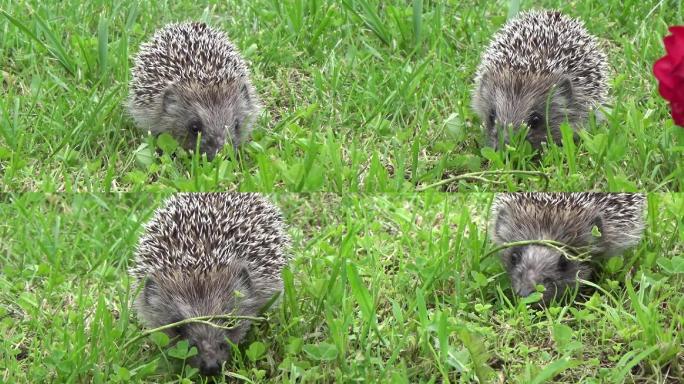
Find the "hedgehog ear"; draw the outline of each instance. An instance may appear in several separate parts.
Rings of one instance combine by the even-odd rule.
[[[491,75],[488,73],[483,73],[479,78],[477,86],[476,91],[481,97],[485,97],[484,93],[486,89],[490,89],[487,85],[492,81],[490,81]]]
[[[491,76],[489,72],[486,72],[481,74],[479,81],[482,84],[484,84],[489,82]]]
[[[504,221],[507,221],[508,217],[508,213],[504,210],[499,210],[496,214],[494,225],[494,235],[499,238],[501,238],[501,234],[503,226]]]
[[[142,293],[144,302],[148,305],[152,305],[151,301],[154,300],[154,293],[156,292],[157,288],[157,284],[153,279],[152,277],[146,277],[144,282],[143,291]]]
[[[247,102],[251,101],[251,98],[247,84],[243,84],[241,88],[241,92],[244,98]]]
[[[174,85],[170,85],[163,91],[162,102],[162,109],[164,113],[170,114],[177,110],[180,103],[180,97],[177,89]]]
[[[567,103],[571,102],[573,98],[573,88],[571,79],[567,76],[562,76],[560,80],[555,84],[554,89],[554,94],[559,96],[565,99]]]
[[[240,269],[238,276],[239,280],[245,285],[247,289],[251,290],[252,288],[252,280],[248,270],[246,266],[242,266]]]

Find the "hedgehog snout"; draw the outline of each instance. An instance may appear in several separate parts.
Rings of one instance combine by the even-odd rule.
[[[537,291],[536,290],[536,285],[540,283],[541,278],[536,271],[528,270],[522,272],[519,277],[513,284],[514,290],[517,295],[521,297],[526,297]]]
[[[536,286],[533,282],[529,281],[524,281],[526,282],[520,282],[515,289],[516,294],[521,297],[526,297],[530,295],[536,291]]]
[[[516,292],[518,296],[523,297],[527,297],[530,295],[535,292],[535,288],[533,286],[529,285],[525,285],[525,286],[519,288],[517,292]]]
[[[230,353],[226,345],[225,347],[210,340],[201,340],[195,345],[198,350],[198,355],[193,365],[200,370],[201,374],[207,376],[213,376],[218,375],[221,371],[221,365],[230,358]]]
[[[222,148],[221,146],[217,146],[213,144],[207,144],[206,146],[205,144],[205,149],[202,149],[202,153],[206,154],[208,160],[213,160],[214,158]]]
[[[518,127],[511,124],[502,124],[497,122],[494,127],[490,132],[490,144],[495,150],[499,150],[503,148],[510,143],[510,135],[518,131]]]
[[[236,153],[240,143],[240,139],[237,134],[233,132],[230,124],[223,124],[225,125],[220,125],[214,130],[207,132],[202,144],[202,151],[207,154],[208,159],[212,159],[222,150],[225,145],[231,145]]]
[[[217,359],[206,360],[205,358],[200,361],[200,366],[199,368],[202,375],[209,376],[214,376],[218,375],[221,371],[221,365]]]
[[[225,134],[221,133],[208,133],[204,139],[201,148],[202,152],[206,154],[208,159],[211,160],[220,152],[224,145],[226,141]]]
[[[214,376],[218,375],[221,371],[221,367],[218,363],[218,361],[214,361],[208,363],[203,360],[200,364],[200,372],[205,376]]]

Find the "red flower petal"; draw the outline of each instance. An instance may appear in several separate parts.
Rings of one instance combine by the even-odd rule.
[[[669,28],[671,35],[666,36],[663,40],[667,54],[655,62],[653,68],[653,72],[659,83],[659,92],[663,98],[669,101],[671,110],[672,117],[676,124],[684,127],[684,26],[674,26]]]
[[[684,36],[679,37],[674,35],[669,35],[664,38],[664,42],[665,48],[668,54],[667,56],[673,61],[675,65],[680,63],[684,58]]]
[[[674,86],[669,89],[674,93],[674,97],[670,101],[684,103],[684,60],[672,69],[671,78],[674,82]]]
[[[684,84],[684,60],[679,63],[679,64],[675,66],[671,69],[672,75],[676,82],[680,84]]]
[[[671,105],[672,113],[672,117],[675,123],[676,124],[680,126],[684,127],[684,103],[672,103]]]
[[[676,101],[677,97],[676,92],[673,91],[672,88],[667,87],[662,81],[659,85],[658,89],[661,96],[666,100],[671,102]]]
[[[684,26],[672,26],[668,29],[671,34],[677,36],[684,36]]]
[[[670,60],[669,56],[665,56],[655,62],[653,70],[655,76],[660,82],[665,84],[669,88],[673,88],[675,85],[675,81],[671,75],[675,66]]]

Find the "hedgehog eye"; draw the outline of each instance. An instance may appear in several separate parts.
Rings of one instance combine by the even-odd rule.
[[[188,130],[191,132],[195,134],[199,134],[202,130],[203,126],[201,121],[199,120],[192,120],[188,125]]]
[[[561,256],[559,259],[558,264],[558,269],[561,271],[565,271],[568,269],[569,265],[569,261],[565,256]]]
[[[535,130],[539,128],[541,124],[542,120],[542,116],[538,113],[537,112],[533,112],[530,116],[527,121],[527,124],[530,129],[531,130]]]
[[[185,337],[187,328],[185,324],[181,325],[174,327],[175,332],[182,337]]]
[[[235,132],[239,132],[240,126],[239,122],[237,120],[235,123],[234,130]]]
[[[512,252],[510,256],[510,261],[513,266],[519,264],[521,257],[520,251],[516,250]]]

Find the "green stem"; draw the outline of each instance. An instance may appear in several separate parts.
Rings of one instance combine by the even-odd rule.
[[[548,175],[542,172],[538,171],[508,170],[495,170],[491,171],[484,171],[460,174],[426,186],[420,187],[416,189],[419,192],[460,180],[471,179],[493,183],[501,183],[501,181],[495,180],[491,180],[484,178],[484,176],[491,175],[502,175],[511,174],[528,175],[541,177],[544,181],[544,187],[542,190],[547,190],[550,181]]]
[[[164,325],[153,329],[147,330],[143,332],[131,340],[125,343],[123,347],[124,350],[137,341],[152,334],[153,333],[176,327],[184,324],[195,323],[205,324],[216,328],[227,329],[231,329],[233,326],[229,326],[212,323],[211,320],[240,320],[261,321],[265,321],[266,319],[262,317],[227,315],[212,315],[208,316],[203,316],[185,319],[177,322]]]
[[[590,255],[588,251],[581,252],[580,249],[571,247],[563,243],[552,240],[527,240],[523,241],[505,243],[487,252],[481,259],[485,259],[493,254],[497,253],[502,250],[505,249],[518,246],[530,245],[535,244],[548,246],[562,253],[567,258],[571,260],[584,260],[584,256]]]

